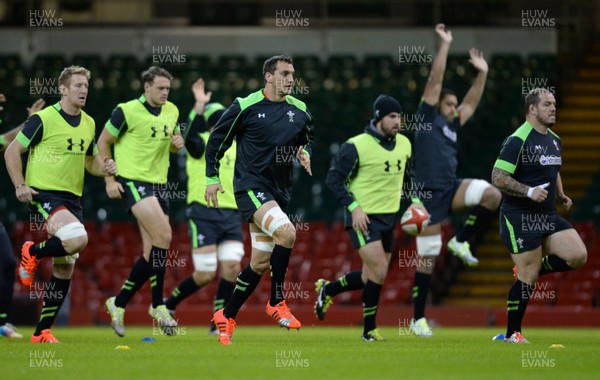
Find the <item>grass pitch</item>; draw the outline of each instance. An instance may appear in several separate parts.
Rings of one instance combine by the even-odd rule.
[[[28,338],[33,328],[25,327],[20,329],[26,338],[19,340],[0,339],[1,363],[0,379],[77,379],[225,379],[364,379],[491,379],[496,378],[591,379],[600,378],[600,329],[525,329],[524,334],[531,344],[515,345],[491,341],[491,337],[503,330],[498,328],[441,328],[434,330],[435,337],[421,338],[407,335],[404,328],[382,328],[382,334],[387,340],[383,342],[363,342],[360,338],[362,330],[358,327],[345,328],[304,327],[299,331],[270,327],[241,326],[235,330],[233,346],[221,346],[215,337],[208,336],[206,328],[180,328],[180,335],[175,337],[162,336],[150,327],[126,327],[126,337],[118,338],[109,326],[86,328],[55,327],[53,332],[61,344],[30,344]],[[154,337],[156,342],[143,342],[143,337]],[[562,344],[565,348],[549,348],[553,344]],[[129,346],[128,350],[114,349],[118,346]]]

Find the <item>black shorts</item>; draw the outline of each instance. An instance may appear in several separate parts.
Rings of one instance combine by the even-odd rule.
[[[269,201],[276,201],[284,213],[286,213],[288,203],[276,198],[269,192],[261,189],[248,189],[246,190],[235,193],[235,199],[243,220],[248,221],[252,221],[252,218],[256,211],[265,203]]]
[[[573,228],[570,223],[560,215],[554,211],[549,213],[539,212],[506,212],[500,211],[499,221],[501,238],[504,244],[511,253],[520,253],[533,250],[542,245],[542,239],[555,233],[564,230]]]
[[[374,214],[372,215],[368,215],[370,222],[368,225],[368,231],[365,233],[353,229],[351,217],[347,216],[346,219],[346,231],[348,232],[354,248],[358,250],[365,245],[380,240],[383,246],[385,252],[392,252],[393,240],[393,235],[395,224],[397,218],[397,214]]]
[[[453,185],[443,189],[425,189],[420,191],[430,196],[422,196],[420,199],[430,215],[430,225],[441,223],[450,214],[453,198],[463,180],[464,179],[456,179]]]
[[[150,183],[136,180],[132,180],[121,177],[117,177],[117,181],[121,184],[124,190],[124,194],[122,196],[122,201],[127,211],[131,214],[131,207],[139,201],[144,198],[153,196],[157,198],[161,208],[167,216],[169,213],[169,201],[166,190],[164,190],[165,185]]]
[[[194,202],[187,207],[186,216],[188,220],[188,230],[191,241],[192,248],[198,248],[210,245],[219,244],[225,241],[236,241],[243,242],[243,237],[241,221],[241,216],[238,210],[209,208],[196,202]]]
[[[30,212],[30,223],[36,223],[41,229],[44,227],[47,220],[52,214],[62,209],[66,209],[78,219],[83,224],[83,212],[81,198],[69,192],[42,190],[32,188],[36,190],[39,194],[33,196],[29,206]]]

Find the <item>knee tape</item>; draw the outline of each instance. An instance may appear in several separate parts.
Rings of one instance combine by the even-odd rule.
[[[429,256],[439,256],[441,251],[442,243],[442,238],[441,233],[437,235],[425,236],[418,236],[416,241],[417,245],[417,252],[420,257]]]
[[[259,232],[251,232],[251,242],[252,248],[262,251],[269,252],[273,251],[275,245],[272,238],[263,233]]]
[[[217,268],[217,255],[216,251],[211,253],[197,254],[192,254],[192,257],[195,271],[200,272],[215,272]]]
[[[75,264],[76,260],[79,258],[79,253],[75,253],[75,254],[59,257],[53,257],[52,260],[53,264]]]
[[[273,207],[265,213],[262,219],[260,228],[264,232],[269,236],[272,237],[275,231],[280,227],[286,224],[293,226],[291,222],[285,213],[278,207]]]
[[[473,179],[469,184],[465,192],[465,202],[466,206],[470,207],[479,204],[483,196],[485,189],[491,186],[487,181],[478,179]]]
[[[235,261],[240,262],[244,255],[244,251],[243,242],[230,241],[225,243],[217,245],[217,255],[219,261]]]
[[[62,227],[56,231],[55,236],[59,238],[62,241],[68,240],[74,238],[87,235],[87,233],[83,224],[79,222],[74,222],[66,225]]]

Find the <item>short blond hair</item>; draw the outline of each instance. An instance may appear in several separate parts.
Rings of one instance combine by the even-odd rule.
[[[73,75],[83,75],[89,80],[91,78],[91,74],[89,70],[85,68],[80,66],[73,65],[63,69],[58,79],[60,85],[68,86],[70,79]]]

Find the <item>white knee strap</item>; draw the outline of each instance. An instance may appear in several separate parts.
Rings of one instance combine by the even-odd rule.
[[[473,179],[469,184],[465,192],[465,204],[469,207],[477,205],[481,202],[485,189],[491,186],[487,181],[478,179]]]
[[[267,234],[267,235],[272,237],[275,231],[280,227],[286,224],[293,226],[291,222],[285,213],[278,207],[273,207],[265,213],[261,221],[261,230]]]
[[[420,257],[427,256],[439,256],[441,251],[442,243],[442,237],[440,233],[436,235],[424,236],[417,236],[416,240],[417,246],[417,252]]]
[[[75,254],[63,256],[61,257],[53,257],[52,260],[53,264],[75,264],[76,261],[79,257],[79,253],[75,253]]]
[[[272,252],[275,245],[272,238],[263,233],[259,232],[251,232],[251,244],[252,248],[262,251],[267,252]]]
[[[200,272],[209,272],[213,273],[216,272],[217,266],[217,255],[216,251],[211,253],[193,254],[192,253],[192,257],[195,271]]]
[[[227,241],[217,246],[217,256],[219,261],[235,261],[240,262],[244,254],[244,248],[242,242],[234,241]]]
[[[65,241],[70,239],[88,235],[83,224],[79,222],[74,222],[66,225],[57,230],[54,235],[60,239],[61,241]]]

